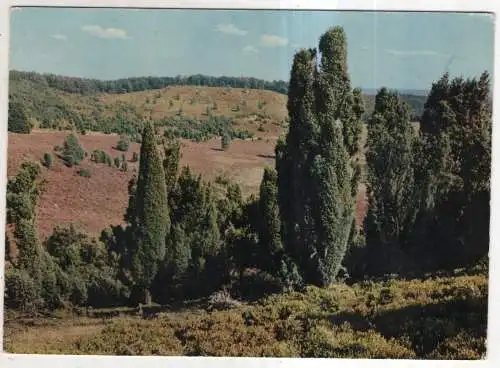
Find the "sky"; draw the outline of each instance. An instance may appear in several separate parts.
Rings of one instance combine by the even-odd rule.
[[[489,14],[459,13],[401,13],[324,11],[190,10],[42,8],[16,8],[11,12],[11,36],[10,69],[51,73],[68,76],[107,79],[144,76],[169,76],[199,74],[254,77],[269,80],[288,80],[294,53],[301,48],[317,47],[319,38],[330,26],[344,26],[348,42],[348,63],[353,86],[368,89],[388,88],[425,90],[446,71],[453,76],[477,77],[485,70],[493,73],[494,16]]]

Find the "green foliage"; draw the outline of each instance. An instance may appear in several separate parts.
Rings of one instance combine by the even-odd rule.
[[[317,145],[315,136],[318,130],[316,115],[313,109],[314,101],[314,73],[316,62],[315,52],[311,50],[303,50],[295,55],[292,67],[289,89],[288,108],[290,124],[286,138],[278,141],[276,147],[276,169],[278,176],[278,200],[282,223],[282,239],[285,250],[299,267],[301,273],[306,267],[307,260],[310,255],[306,253],[312,249],[313,234],[312,223],[312,197],[314,193],[314,189],[310,180],[310,169]]]
[[[164,135],[168,138],[182,138],[197,141],[204,141],[217,136],[223,137],[225,134],[234,139],[236,138],[241,139],[251,138],[253,134],[247,131],[234,130],[232,119],[224,116],[216,116],[210,115],[206,121],[200,121],[194,118],[184,117],[178,117],[171,119],[165,119],[157,122],[157,125],[166,127]]]
[[[62,159],[63,159],[67,166],[72,167],[70,166],[78,165],[85,157],[85,151],[81,146],[79,142],[77,137],[71,132],[66,138],[63,145],[63,149],[61,155]]]
[[[163,165],[165,173],[165,181],[168,193],[171,193],[175,185],[179,168],[179,164],[181,155],[180,151],[181,147],[180,142],[175,140],[169,140],[164,145],[164,158]]]
[[[221,149],[225,151],[228,150],[231,142],[231,139],[229,135],[226,134],[221,137]]]
[[[352,90],[347,72],[347,44],[345,34],[341,27],[333,27],[320,37],[319,46],[321,65],[318,71],[316,50],[301,50],[295,55],[290,78],[288,103],[289,129],[285,140],[280,140],[276,147],[276,167],[278,175],[278,201],[283,225],[282,236],[285,249],[299,268],[307,283],[326,285],[333,282],[341,268],[341,264],[347,250],[354,214],[354,199],[357,193],[359,173],[355,158],[358,152],[361,129],[361,116],[363,112],[359,90]]]
[[[433,84],[421,122],[422,138],[415,150],[415,180],[417,184],[416,196],[419,204],[419,212],[416,225],[412,235],[412,242],[423,262],[434,268],[451,268],[468,265],[488,254],[489,240],[491,152],[491,136],[492,124],[491,111],[490,80],[488,73],[483,73],[479,79],[468,79],[456,78],[451,81],[446,73],[438,82]]]
[[[16,224],[22,219],[33,220],[35,215],[35,210],[39,196],[44,189],[45,182],[39,178],[41,171],[41,167],[36,163],[26,161],[21,164],[20,169],[15,177],[9,179],[7,185],[7,224]]]
[[[13,102],[9,101],[8,116],[8,131],[15,133],[29,134],[32,130],[32,126],[30,122],[27,114],[24,107],[21,103],[17,102]]]
[[[127,161],[122,161],[120,169],[121,171],[126,172],[128,171],[128,165]]]
[[[342,134],[340,125],[336,125],[330,135],[326,132],[321,135],[325,140],[331,142],[329,147],[322,156],[317,156],[313,162],[312,175],[317,189],[314,207],[317,220],[316,222],[317,240],[312,259],[316,264],[314,268],[317,272],[315,284],[327,285],[333,282],[339,273],[342,262],[347,250],[349,236],[353,219],[354,203],[351,191],[351,173],[346,149],[339,138]]]
[[[366,158],[368,170],[368,182],[369,208],[366,223],[366,228],[368,252],[367,256],[371,264],[371,274],[399,272],[398,267],[404,267],[403,259],[398,258],[394,248],[404,246],[409,240],[410,233],[413,228],[419,204],[414,201],[415,195],[415,177],[414,172],[415,160],[414,148],[416,136],[409,120],[408,106],[400,100],[397,94],[382,88],[377,95],[375,109],[369,123]]]
[[[264,254],[263,258],[269,259],[270,263],[268,266],[270,271],[273,271],[276,266],[275,261],[277,254],[283,249],[280,232],[281,225],[279,209],[277,201],[277,175],[274,169],[267,167],[264,170],[263,178],[260,186],[259,207],[260,216],[259,239],[260,244],[263,249]]]
[[[127,291],[120,281],[117,281],[118,269],[112,252],[108,252],[103,244],[91,238],[87,234],[78,231],[71,225],[67,227],[56,227],[45,243],[45,247],[60,269],[61,294],[74,305],[86,305],[96,307],[114,306],[123,303],[127,295]]]
[[[116,145],[116,149],[120,151],[126,152],[129,150],[130,144],[130,138],[126,135],[122,134],[119,139]]]
[[[132,158],[131,162],[138,162],[139,160],[139,154],[137,152],[133,152]]]
[[[38,291],[34,279],[29,275],[27,271],[20,269],[12,268],[5,271],[5,304],[7,308],[17,309],[23,311],[34,311],[39,302],[38,297]]]
[[[111,158],[104,150],[100,149],[96,149],[91,153],[91,157],[90,160],[98,164],[108,164],[111,162]]]
[[[140,287],[148,290],[158,270],[158,263],[165,257],[166,251],[165,239],[170,227],[170,223],[168,207],[164,168],[158,150],[154,127],[151,123],[146,123],[144,128],[141,147],[139,174],[137,184],[135,204],[137,223],[135,233],[137,244],[137,250],[133,257],[133,267],[136,284]]]
[[[33,221],[34,220],[22,219],[16,223],[16,227],[14,235],[19,242],[19,250],[18,263],[20,267],[28,271],[33,277],[38,268],[41,255],[41,249],[40,249]]]
[[[82,177],[89,178],[92,176],[92,173],[90,169],[88,169],[82,168],[77,171],[78,175]]]
[[[46,152],[43,156],[43,159],[42,163],[45,167],[50,169],[52,167],[53,161],[52,155],[50,153]]]

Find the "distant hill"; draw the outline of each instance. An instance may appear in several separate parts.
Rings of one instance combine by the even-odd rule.
[[[148,116],[158,119],[171,119],[181,114],[186,117],[206,120],[208,115],[223,116],[239,119],[243,129],[256,131],[260,126],[263,120],[270,120],[272,130],[278,134],[280,130],[272,126],[279,126],[286,117],[286,99],[287,83],[283,81],[266,81],[254,78],[232,77],[213,77],[202,75],[196,75],[185,77],[143,77],[106,81],[18,71],[11,71],[9,97],[24,104],[35,126],[40,128],[63,129],[74,127],[80,129],[117,133],[133,133],[137,130],[129,127],[139,119]],[[415,120],[422,114],[426,96],[406,94],[401,96],[410,106]],[[366,92],[364,96],[365,108],[365,118],[374,110],[375,93],[371,94]]]
[[[70,77],[52,74],[42,74],[34,72],[28,72],[12,70],[10,74],[10,81],[26,80],[25,79],[44,84],[49,87],[66,92],[83,94],[104,93],[126,93],[165,88],[171,86],[195,86],[240,88],[268,90],[284,94],[286,94],[288,86],[285,81],[268,81],[260,79],[248,77],[229,77],[225,76],[215,77],[198,74],[189,76],[161,77],[136,77],[113,80],[101,80],[84,78]]]

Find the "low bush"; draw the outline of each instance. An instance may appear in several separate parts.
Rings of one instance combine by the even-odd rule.
[[[116,148],[117,150],[125,152],[129,150],[130,144],[130,139],[127,135],[123,135],[123,133],[120,137],[118,142],[117,143]]]
[[[93,175],[92,174],[90,170],[91,169],[81,169],[77,171],[78,175],[82,177],[89,178]]]
[[[45,167],[50,169],[52,166],[53,162],[52,155],[50,153],[46,152],[45,154],[44,152],[42,163]]]

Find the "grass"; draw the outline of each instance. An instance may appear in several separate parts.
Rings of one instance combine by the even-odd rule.
[[[122,355],[176,355],[278,357],[300,357],[444,359],[481,359],[485,353],[487,306],[487,277],[480,273],[445,277],[432,277],[425,280],[396,280],[380,282],[363,282],[352,285],[337,284],[325,289],[309,287],[304,291],[270,296],[252,304],[245,304],[232,310],[209,312],[199,309],[161,312],[149,319],[128,315],[107,318],[93,318],[67,315],[59,320],[48,319],[32,320],[7,312],[5,349],[14,353],[46,353]]]

